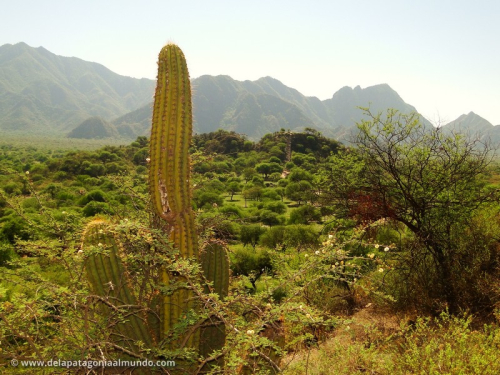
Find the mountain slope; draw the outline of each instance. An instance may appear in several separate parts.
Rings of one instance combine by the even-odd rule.
[[[145,79],[137,79],[121,76],[96,63],[87,62],[77,58],[57,56],[42,47],[33,48],[23,43],[13,45],[7,44],[0,47],[0,129],[9,130],[24,130],[56,133],[74,128],[85,119],[92,116],[99,116],[105,119],[109,119],[122,115],[148,103],[154,91],[154,81]]]
[[[114,125],[107,122],[99,117],[91,117],[83,122],[74,129],[68,134],[68,138],[92,139],[96,139],[115,138],[120,136]]]
[[[485,119],[471,111],[467,114],[464,114],[460,116],[455,120],[447,124],[442,127],[443,131],[464,134],[470,138],[479,139],[484,142],[490,142],[494,144],[500,144],[500,125],[495,126]]]
[[[268,133],[278,131],[282,128],[299,131],[307,127],[317,128],[327,136],[344,140],[356,129],[356,123],[365,118],[363,111],[358,107],[369,107],[373,112],[384,111],[388,108],[394,108],[406,113],[417,111],[414,107],[408,104],[391,88],[384,84],[361,89],[358,85],[355,89],[345,87],[335,93],[331,99],[321,101],[317,98],[304,96],[294,89],[287,87],[277,80],[269,77],[262,78],[256,81],[237,81],[228,76],[204,76],[192,80],[194,129],[198,133],[212,132],[220,128],[245,134],[251,139],[257,139]],[[112,122],[123,136],[148,134],[151,121],[152,109],[151,103]],[[426,126],[432,126],[423,116],[422,120]]]
[[[148,134],[151,121],[151,98],[154,91],[155,82],[147,79],[135,79],[118,75],[101,65],[76,58],[58,56],[41,47],[33,48],[23,43],[13,45],[8,44],[0,47],[0,131],[13,131],[58,135],[84,136],[88,134],[116,136],[131,138]],[[356,130],[356,123],[365,118],[363,112],[359,107],[369,107],[374,114],[392,107],[406,114],[417,110],[408,104],[386,83],[362,89],[358,86],[354,88],[344,87],[336,92],[330,99],[322,101],[315,97],[307,97],[271,77],[264,77],[254,81],[237,81],[228,76],[210,76],[206,75],[192,80],[194,129],[198,133],[210,132],[221,128],[245,134],[251,139],[258,139],[263,135],[283,128],[298,131],[307,127],[316,128],[329,137],[344,140]],[[480,117],[472,113],[465,118],[460,118],[450,124],[449,128],[466,126],[490,133],[494,137],[500,139],[500,129],[482,121]],[[96,123],[95,116],[109,123],[97,131],[93,127]],[[432,125],[422,117],[425,126]],[[93,117],[89,123],[83,121]],[[78,131],[69,133],[77,127]]]
[[[442,127],[444,131],[467,132],[479,132],[483,133],[491,131],[494,127],[492,124],[480,116],[471,111],[467,114],[460,115],[456,120],[450,122]]]

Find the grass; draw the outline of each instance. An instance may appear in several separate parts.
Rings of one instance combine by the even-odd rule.
[[[44,150],[96,150],[108,145],[115,146],[131,144],[132,140],[126,139],[113,139],[109,138],[105,139],[79,139],[51,136],[46,136],[34,135],[30,136],[25,134],[21,135],[0,132],[0,146],[5,145],[9,145],[18,148],[22,148],[33,147],[37,149]]]
[[[395,316],[380,315],[372,311],[363,317],[355,313],[351,324],[338,327],[330,338],[316,347],[310,348],[291,354],[282,361],[285,375],[362,374],[500,374],[500,328],[496,325],[487,325],[477,331],[471,328],[472,319],[466,316],[454,317],[444,314],[437,318],[419,318],[411,324],[394,324],[397,320]],[[388,319],[391,323],[387,326]]]
[[[234,194],[232,201],[229,195],[224,198],[224,204],[232,204],[241,208],[244,210],[250,208],[253,203],[259,203],[253,200],[247,199],[245,208],[245,200],[243,195],[239,194]],[[286,198],[282,202],[286,205],[287,209],[284,215],[288,220],[291,210],[298,207],[297,203]]]

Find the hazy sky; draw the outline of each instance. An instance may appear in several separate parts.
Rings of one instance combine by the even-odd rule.
[[[3,0],[0,18],[0,44],[24,42],[34,47],[42,46],[57,55],[72,56],[100,63],[119,74],[140,78],[156,78],[156,55],[168,40],[177,43],[185,52],[192,79],[205,74],[215,75],[224,74],[238,80],[253,80],[270,75],[305,95],[326,99],[343,86],[370,86],[386,82],[430,121],[446,123],[471,110],[496,125],[500,124],[500,0],[343,0],[274,1],[270,0],[197,0],[162,1],[150,0],[78,0]]]

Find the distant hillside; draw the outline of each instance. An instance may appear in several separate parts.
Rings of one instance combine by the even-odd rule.
[[[74,129],[68,134],[68,138],[93,139],[116,138],[120,136],[115,126],[109,123],[98,117],[91,117],[83,122]]]
[[[466,132],[487,132],[491,130],[495,127],[489,122],[480,116],[472,112],[467,113],[460,116],[455,120],[443,126],[442,128],[447,131]]]
[[[60,134],[72,129],[89,117],[98,116],[108,120],[127,113],[148,103],[153,95],[155,82],[147,79],[136,79],[119,75],[99,64],[84,61],[74,57],[63,57],[55,55],[42,47],[33,48],[23,43],[13,45],[7,44],[0,47],[0,130],[11,130]]]
[[[197,133],[208,133],[220,128],[246,135],[252,139],[257,139],[268,133],[278,131],[282,128],[299,131],[307,127],[314,128],[333,138],[342,139],[355,129],[355,123],[363,119],[363,113],[358,107],[370,107],[374,112],[383,111],[391,107],[407,113],[417,110],[413,107],[405,103],[395,91],[385,84],[369,87],[365,89],[344,87],[333,95],[331,99],[322,101],[315,97],[306,97],[296,90],[286,86],[279,81],[270,77],[265,77],[255,81],[237,81],[227,76],[210,76],[206,75],[192,80],[193,98],[194,128]],[[151,118],[151,105],[148,105],[113,122],[121,134],[129,134],[133,130],[138,135],[148,134]],[[425,125],[432,126],[424,118]]]
[[[0,47],[0,131],[16,131],[20,134],[24,133],[80,137],[120,137],[132,139],[149,133],[152,113],[152,96],[154,92],[155,82],[147,79],[136,79],[115,74],[100,64],[87,62],[77,58],[57,56],[42,47],[33,48],[23,43],[13,45],[7,44]],[[408,104],[386,83],[362,89],[359,85],[354,88],[344,87],[333,94],[332,98],[322,101],[315,97],[307,97],[270,76],[253,81],[237,81],[228,76],[210,76],[206,75],[192,80],[194,129],[198,133],[212,132],[220,128],[247,135],[250,139],[257,140],[265,134],[285,129],[300,131],[307,127],[319,130],[326,136],[345,141],[356,128],[356,123],[363,119],[363,113],[358,107],[369,107],[374,112],[384,111],[391,107],[405,113],[416,111],[414,107]],[[491,138],[500,140],[500,130],[472,112],[448,124],[446,129],[462,129],[486,132]],[[428,121],[422,118],[425,125],[432,126]]]
[[[128,113],[112,121],[112,123],[118,130],[121,136],[127,138],[135,138],[140,135],[149,135],[151,127],[152,117],[152,103],[150,103],[134,111]]]
[[[473,112],[459,116],[456,120],[450,122],[442,127],[443,131],[448,132],[452,132],[465,134],[470,137],[478,138],[484,141],[488,140],[496,144],[500,144],[500,125],[494,126],[488,121]]]

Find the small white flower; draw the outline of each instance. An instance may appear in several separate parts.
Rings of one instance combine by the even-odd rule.
[[[307,257],[310,255],[306,254],[303,256],[307,258]]]
[[[319,255],[320,253],[319,249],[318,251],[315,251],[315,255]]]
[[[299,305],[299,309],[303,310],[301,309],[303,309],[303,305]]]
[[[384,272],[384,269],[383,268],[379,268],[378,270],[380,273]]]
[[[26,171],[25,174],[28,175],[31,173],[28,171]]]
[[[79,249],[77,253],[79,254],[83,253],[83,250],[80,249],[80,251]]]
[[[391,249],[389,247],[385,247],[384,250],[386,252],[387,252]]]
[[[357,278],[355,278],[354,277],[353,282],[356,282],[357,280]]]
[[[150,157],[146,158],[146,162],[149,163],[150,162],[150,158],[148,158]]]
[[[333,239],[334,236],[331,234],[329,234],[328,237],[328,239]]]
[[[374,253],[370,253],[369,255],[368,253],[368,257],[372,259],[374,258],[375,254]]]
[[[254,330],[250,330],[252,329],[246,331],[248,332],[245,332],[249,335],[253,335],[255,333]]]
[[[375,244],[374,246],[377,250],[380,246],[379,244]]]

